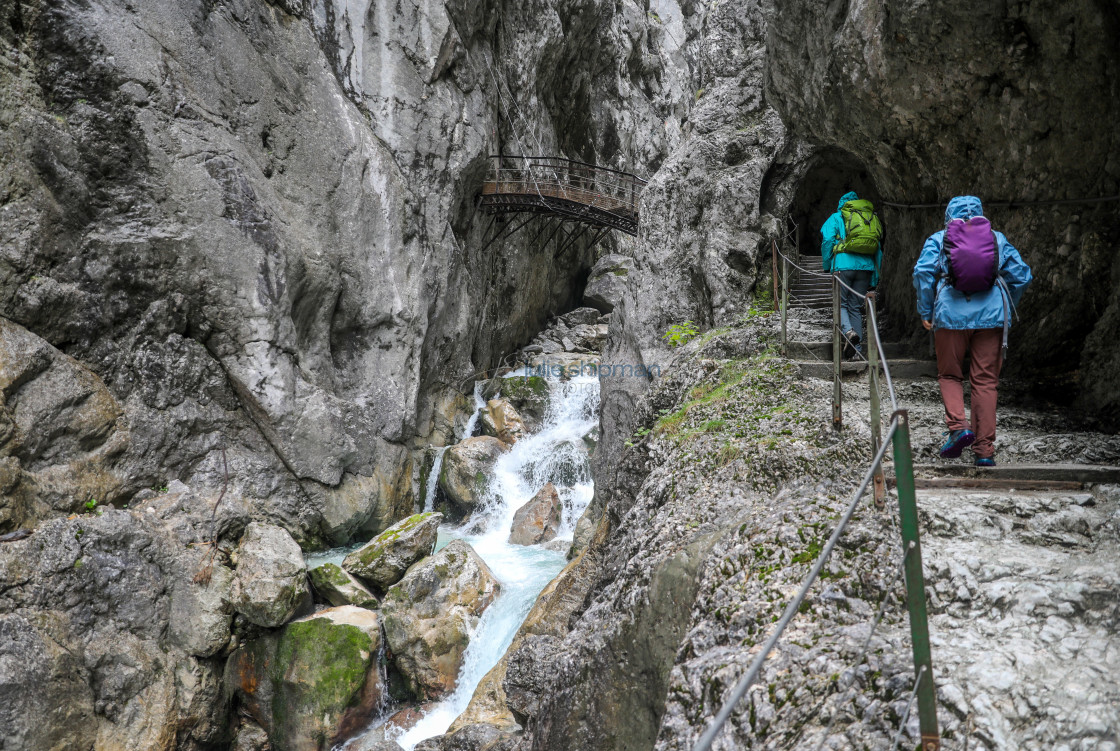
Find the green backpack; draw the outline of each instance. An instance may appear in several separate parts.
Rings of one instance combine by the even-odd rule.
[[[835,248],[835,252],[840,252],[867,255],[874,255],[879,249],[883,231],[882,225],[870,201],[863,199],[857,199],[845,203],[840,210],[845,229],[845,240]]]

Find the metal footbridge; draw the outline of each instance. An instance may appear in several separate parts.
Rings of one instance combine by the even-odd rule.
[[[501,238],[509,236],[537,217],[545,220],[537,236],[551,231],[546,242],[568,225],[562,236],[565,240],[557,254],[590,231],[592,246],[609,231],[614,230],[637,236],[639,222],[639,202],[647,181],[631,173],[560,157],[496,155],[490,158],[490,168],[478,197],[477,209],[496,218],[513,219],[510,215],[523,214],[529,215],[521,221],[510,221],[494,235],[487,229],[487,246]]]

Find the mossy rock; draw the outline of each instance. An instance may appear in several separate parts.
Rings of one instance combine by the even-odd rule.
[[[355,577],[334,563],[325,563],[309,571],[309,577],[316,593],[324,600],[334,606],[352,605],[368,608],[376,608],[379,603],[377,597]]]
[[[509,450],[509,444],[490,436],[478,436],[467,439],[452,447],[445,453],[439,477],[439,487],[448,500],[454,505],[454,512],[466,516],[488,498],[490,479],[494,465],[499,458]]]
[[[344,606],[322,611],[312,616],[291,622],[282,629],[242,646],[231,656],[226,673],[227,684],[238,693],[242,705],[268,733],[273,748],[279,751],[302,751],[327,749],[350,736],[368,723],[382,704],[386,689],[380,677],[378,659],[381,652],[381,627],[379,615],[363,608]]]
[[[408,517],[389,528],[361,548],[347,555],[341,568],[382,591],[387,589],[399,580],[413,563],[431,554],[435,545],[439,526],[444,517],[441,513],[427,512]]]
[[[541,376],[530,376],[528,377],[513,377],[504,379],[502,385],[501,392],[524,418],[528,418],[537,423],[544,419],[550,400],[550,390],[547,380]]]

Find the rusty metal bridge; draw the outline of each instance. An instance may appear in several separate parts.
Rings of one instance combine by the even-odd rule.
[[[495,218],[516,214],[529,214],[520,222],[511,221],[492,236],[489,226],[484,236],[489,237],[483,248],[498,240],[510,236],[537,217],[546,219],[533,241],[550,231],[545,244],[560,231],[564,240],[556,256],[590,231],[592,246],[612,229],[636,236],[639,222],[639,201],[647,181],[630,173],[559,157],[497,155],[491,157],[491,167],[479,196],[477,208]]]

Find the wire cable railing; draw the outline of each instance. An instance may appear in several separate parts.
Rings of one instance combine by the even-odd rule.
[[[938,751],[940,746],[922,564],[908,411],[899,407],[888,360],[879,356],[883,351],[875,308],[875,295],[854,290],[835,275],[831,275],[833,282],[833,351],[834,373],[833,423],[838,430],[843,428],[841,416],[841,384],[839,310],[841,289],[846,288],[863,302],[867,310],[868,371],[871,390],[870,419],[873,457],[828,540],[768,637],[726,699],[710,724],[693,747],[693,751],[709,751],[738,704],[760,676],[764,663],[781,639],[784,631],[797,614],[853,517],[869,487],[874,487],[875,505],[882,509],[885,486],[882,466],[888,445],[892,445],[900,525],[895,528],[904,542],[899,569],[905,578],[915,679],[902,721],[895,735],[892,749],[896,747],[917,698],[921,751]],[[776,272],[778,256],[783,259],[781,289],[781,324],[783,351],[787,346],[787,321],[790,265],[812,274],[779,250],[772,240]],[[865,658],[872,639],[884,616],[897,577],[888,587],[875,618],[858,654],[854,667],[858,668]],[[892,411],[886,434],[880,436],[881,424],[878,375],[881,367]],[[835,712],[816,747],[820,751],[836,720]]]

